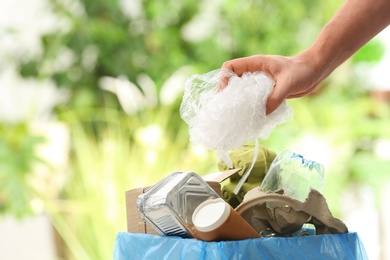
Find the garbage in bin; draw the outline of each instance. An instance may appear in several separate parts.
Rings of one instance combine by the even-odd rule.
[[[236,198],[241,200],[236,209],[260,235],[269,237],[302,235],[300,231],[305,224],[314,224],[316,234],[340,233],[345,233],[349,231],[343,222],[334,218],[329,210],[326,200],[321,193],[324,182],[324,168],[322,164],[308,159],[297,153],[286,149],[278,154],[273,160],[270,166],[265,158],[260,156],[256,162],[258,166],[253,168],[248,179],[251,183],[245,183],[240,193]],[[248,155],[249,147],[243,149],[239,149],[231,152],[234,165],[242,167],[250,160],[245,160],[245,155]],[[227,185],[222,186],[222,197],[227,198],[229,203],[234,200],[231,198],[233,194],[228,192],[237,181],[237,177],[233,175]],[[254,184],[257,186],[247,192],[244,188]],[[268,153],[268,149],[262,146],[262,150]],[[264,177],[262,174],[264,169],[268,169]]]
[[[274,192],[270,191],[266,193],[256,188],[246,194],[243,203],[238,206],[236,210],[243,218],[247,220],[254,229],[261,234],[263,232],[269,233],[271,229],[274,233],[274,236],[294,236],[294,233],[302,229],[303,225],[309,223],[315,225],[315,235],[326,234],[348,233],[348,228],[341,220],[334,218],[327,205],[326,200],[321,193],[314,189],[311,189],[306,200],[302,202],[288,196],[281,190]],[[268,204],[273,205],[270,208]]]
[[[196,238],[207,241],[236,240],[259,237],[310,235],[306,232],[299,232],[305,224],[313,224],[315,228],[315,234],[324,234],[347,233],[348,229],[342,221],[333,217],[323,196],[316,188],[321,189],[323,185],[324,172],[321,164],[306,159],[302,156],[287,150],[280,153],[273,161],[262,183],[245,194],[243,201],[234,209],[226,202],[198,175],[192,172],[174,172],[153,186],[145,193],[139,196],[137,202],[137,207],[143,218],[162,235],[169,236],[179,236],[185,238]],[[235,221],[241,222],[242,231],[246,232],[234,234],[228,230],[221,231],[220,227],[229,226],[233,217]]]

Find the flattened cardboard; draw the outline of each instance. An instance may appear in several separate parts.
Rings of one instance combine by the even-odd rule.
[[[148,225],[141,217],[136,207],[136,201],[139,195],[143,194],[147,189],[149,187],[144,187],[146,188],[138,188],[130,190],[126,192],[126,202],[127,222],[127,226],[128,232],[133,233],[156,234],[158,234],[158,232]]]

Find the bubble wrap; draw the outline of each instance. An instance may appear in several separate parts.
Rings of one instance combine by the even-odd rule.
[[[254,140],[258,138],[266,139],[274,127],[279,124],[283,123],[292,118],[293,114],[292,110],[285,101],[270,115],[266,116],[266,101],[272,90],[274,85],[274,81],[263,72],[245,73],[240,77],[232,72],[224,71],[224,75],[229,77],[228,85],[220,91],[217,91],[217,86],[222,76],[221,70],[215,70],[202,75],[192,75],[185,83],[184,95],[180,109],[180,114],[182,118],[189,126],[190,141],[195,144],[200,144],[211,150],[216,151],[218,156],[228,165],[232,165],[231,161],[228,155],[228,151],[242,147],[247,141]]]

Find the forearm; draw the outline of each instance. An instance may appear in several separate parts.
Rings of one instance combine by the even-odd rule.
[[[320,81],[325,78],[336,68],[346,60],[371,39],[388,25],[390,24],[390,0],[346,0],[339,10],[323,29],[314,43],[309,49],[298,55],[306,61],[312,64],[321,75],[319,79]]]

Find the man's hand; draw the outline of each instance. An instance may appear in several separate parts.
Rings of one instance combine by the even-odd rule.
[[[305,59],[300,55],[289,57],[270,55],[256,55],[250,57],[235,59],[224,63],[221,70],[221,82],[219,89],[223,88],[227,85],[229,74],[227,71],[231,71],[240,76],[245,72],[252,72],[261,71],[269,75],[274,80],[275,84],[273,92],[269,95],[266,107],[267,114],[271,113],[287,98],[294,98],[306,95],[313,91],[324,76],[324,72],[319,72],[311,62]]]

